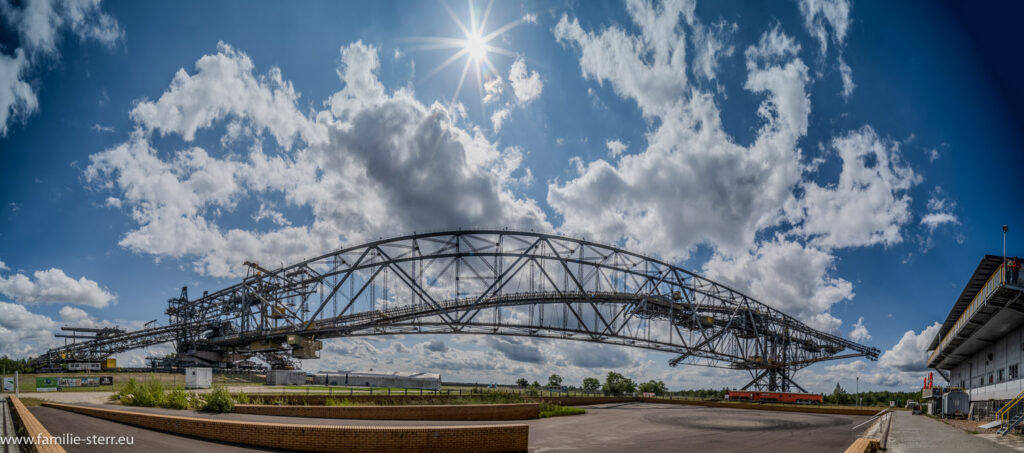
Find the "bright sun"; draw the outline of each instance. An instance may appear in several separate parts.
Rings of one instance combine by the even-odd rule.
[[[425,76],[431,77],[450,65],[465,57],[465,62],[455,91],[454,98],[458,98],[467,74],[473,70],[477,80],[477,88],[481,93],[481,103],[483,99],[482,93],[484,81],[489,70],[492,78],[498,72],[490,60],[491,54],[499,54],[516,58],[516,54],[502,48],[491,45],[491,41],[524,22],[524,19],[515,20],[485,34],[487,23],[494,1],[488,3],[478,22],[474,2],[470,0],[469,5],[469,27],[461,21],[446,3],[442,2],[442,5],[461,31],[464,38],[434,37],[413,38],[412,40],[420,43],[419,50],[455,49],[455,53],[449,57],[436,68]]]
[[[465,48],[468,52],[468,54],[477,64],[485,62],[487,57],[487,44],[483,41],[482,37],[478,35],[469,36],[466,40],[466,44]]]

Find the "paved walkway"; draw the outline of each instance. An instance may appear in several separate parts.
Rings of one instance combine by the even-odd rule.
[[[921,452],[936,453],[949,452],[962,453],[966,452],[977,453],[1006,453],[1014,450],[998,444],[977,435],[972,435],[960,429],[922,415],[913,415],[908,411],[896,411],[896,417],[893,421],[887,447],[889,452],[896,453],[916,453]]]
[[[978,434],[977,437],[985,439],[1006,447],[1014,451],[1024,452],[1024,436],[1009,434],[1011,435],[1002,436],[995,433],[988,433],[984,434]]]
[[[99,451],[126,452],[135,451],[171,453],[196,453],[200,452],[239,453],[259,451],[273,451],[253,447],[236,445],[191,438],[137,427],[48,407],[29,407],[30,412],[45,426],[52,436],[65,438],[69,435],[81,438],[82,442],[76,445],[64,444],[65,450],[70,453],[89,453]],[[98,446],[89,444],[91,436],[124,437],[131,445],[106,445]]]

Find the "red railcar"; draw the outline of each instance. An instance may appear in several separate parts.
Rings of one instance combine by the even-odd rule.
[[[797,403],[808,404],[818,404],[822,403],[822,396],[818,394],[790,393],[786,392],[770,392],[748,391],[729,391],[727,395],[727,399],[732,400],[746,401],[765,402]]]

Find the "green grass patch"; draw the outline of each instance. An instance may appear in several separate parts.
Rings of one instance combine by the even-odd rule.
[[[347,399],[340,399],[340,400],[332,398],[326,398],[324,405],[329,406],[356,406],[357,404]]]
[[[44,400],[37,398],[18,398],[25,406],[30,407],[37,406],[41,406]]]
[[[571,407],[549,404],[545,403],[541,403],[539,417],[542,418],[586,414],[586,409],[575,407]]]

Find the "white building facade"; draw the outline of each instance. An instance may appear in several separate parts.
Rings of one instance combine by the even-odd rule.
[[[1009,400],[1024,392],[1024,378],[1021,374],[1021,367],[1024,362],[1024,283],[1013,278],[1001,256],[986,255],[969,280],[942,327],[930,344],[928,366],[948,375],[950,386],[963,388],[970,396],[971,401]]]

